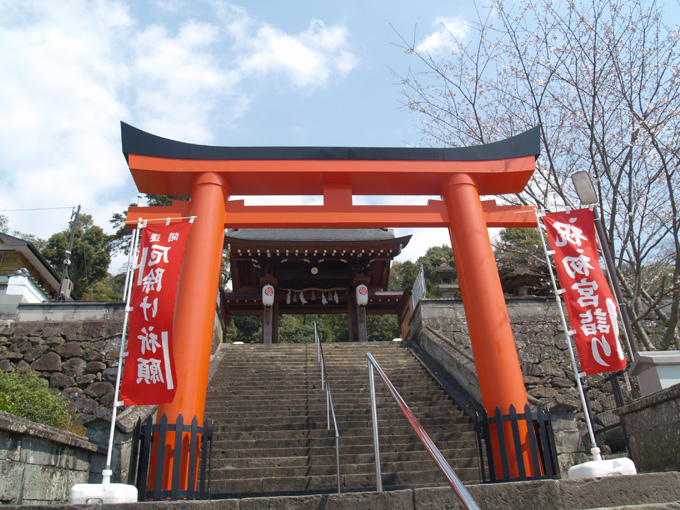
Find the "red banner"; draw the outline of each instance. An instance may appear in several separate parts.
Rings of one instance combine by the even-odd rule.
[[[566,212],[548,213],[543,217],[550,243],[555,253],[554,258],[560,284],[565,291],[564,297],[570,323],[576,332],[574,338],[577,348],[582,370],[588,375],[625,369],[626,361],[619,341],[618,308],[599,263],[593,214],[588,208]]]
[[[150,226],[142,230],[138,263],[131,296],[127,350],[120,392],[124,405],[153,405],[171,402],[174,398],[176,377],[172,349],[172,330],[174,311],[179,275],[191,223],[184,222],[169,225]]]

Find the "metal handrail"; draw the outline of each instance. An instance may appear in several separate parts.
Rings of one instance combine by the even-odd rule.
[[[330,430],[330,418],[332,415],[335,434],[336,452],[337,487],[338,493],[341,493],[340,461],[339,454],[339,434],[332,398],[331,390],[326,371],[325,360],[317,325],[317,319],[315,316],[314,328],[315,342],[317,346],[317,350],[318,360],[321,366],[321,375],[322,389],[325,389],[326,393],[327,421],[327,429]]]
[[[376,370],[385,383],[388,389],[418,436],[442,473],[462,503],[467,509],[476,510],[480,508],[474,500],[466,488],[417,419],[372,355],[368,351],[366,354],[368,361],[370,391],[374,444],[376,464],[377,489],[379,493],[383,491],[380,464],[380,458],[378,434],[377,416],[373,370]]]

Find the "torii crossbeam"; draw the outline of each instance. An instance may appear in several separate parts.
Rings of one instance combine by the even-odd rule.
[[[491,201],[481,201],[480,196],[522,192],[532,175],[540,148],[540,133],[538,127],[512,138],[486,145],[456,148],[239,147],[199,146],[158,137],[122,123],[122,148],[139,192],[168,195],[190,195],[190,201],[176,201],[169,207],[130,207],[127,220],[196,216],[187,247],[180,278],[173,330],[177,375],[177,391],[174,401],[159,408],[171,421],[181,414],[203,421],[215,306],[225,228],[333,228],[444,227],[449,228],[484,406],[491,414],[497,405],[506,414],[511,404],[521,410],[528,401],[487,227],[536,227],[533,208],[500,206]],[[321,206],[245,206],[243,201],[229,201],[230,195],[319,195],[324,198]],[[426,206],[357,206],[352,201],[354,195],[402,195],[441,196],[443,200],[430,200]]]

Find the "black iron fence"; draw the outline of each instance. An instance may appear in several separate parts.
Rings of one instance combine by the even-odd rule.
[[[130,467],[130,483],[138,488],[140,502],[144,500],[210,499],[210,479],[211,475],[210,462],[212,454],[212,423],[204,421],[203,426],[199,428],[197,417],[193,418],[191,424],[184,425],[183,415],[179,415],[175,424],[169,424],[165,413],[158,424],[154,424],[150,415],[144,422],[140,419],[134,428]],[[172,458],[178,461],[172,463],[171,489],[163,489],[163,475],[168,472]],[[168,459],[165,446],[168,442],[168,433],[174,433],[174,454]],[[188,472],[182,476],[181,469],[183,463],[179,461],[188,455]],[[147,488],[149,480],[153,480],[152,490]],[[152,460],[154,449],[156,453],[155,466]],[[155,470],[150,473],[150,466]],[[186,484],[186,489],[179,488]]]
[[[552,426],[548,415],[538,406],[536,412],[532,412],[528,404],[524,407],[524,413],[517,413],[515,407],[511,405],[507,415],[503,415],[497,406],[494,415],[489,417],[485,411],[477,416],[476,425],[478,436],[481,463],[484,482],[500,482],[559,478],[559,468]],[[508,445],[504,426],[508,422],[512,431],[512,445]],[[524,453],[522,444],[525,440],[529,442],[528,460]],[[511,475],[510,462],[517,464],[517,475]],[[520,430],[527,430],[526,438],[521,437]],[[488,462],[488,471],[485,466],[484,451]],[[514,460],[510,456],[508,450],[514,451]],[[528,466],[524,461],[529,460]]]

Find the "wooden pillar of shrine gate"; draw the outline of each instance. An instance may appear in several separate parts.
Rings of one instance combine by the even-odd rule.
[[[225,205],[228,194],[228,184],[215,173],[202,173],[193,178],[190,207],[190,214],[196,217],[189,236],[179,279],[173,326],[173,346],[176,362],[176,392],[173,402],[159,405],[158,416],[167,415],[169,423],[176,423],[179,414],[183,415],[185,423],[189,423],[195,414],[199,424],[203,424],[212,340],[216,297],[218,289],[223,247]],[[170,489],[172,463],[178,461],[173,456],[173,446],[167,443],[166,450],[172,460],[164,474],[164,489]],[[189,448],[183,448],[186,455],[181,461],[182,480],[186,483],[188,472],[188,462]]]
[[[456,174],[442,184],[441,194],[446,204],[450,225],[449,229],[471,341],[483,404],[488,414],[492,416],[497,406],[503,414],[508,414],[510,405],[514,405],[517,410],[523,410],[527,402],[527,397],[516,348],[499,276],[476,183],[470,175]],[[510,460],[515,458],[510,422],[506,425],[505,435]],[[517,465],[511,462],[511,476],[517,476]],[[520,435],[526,436],[526,428]],[[496,465],[501,466],[498,456]]]

